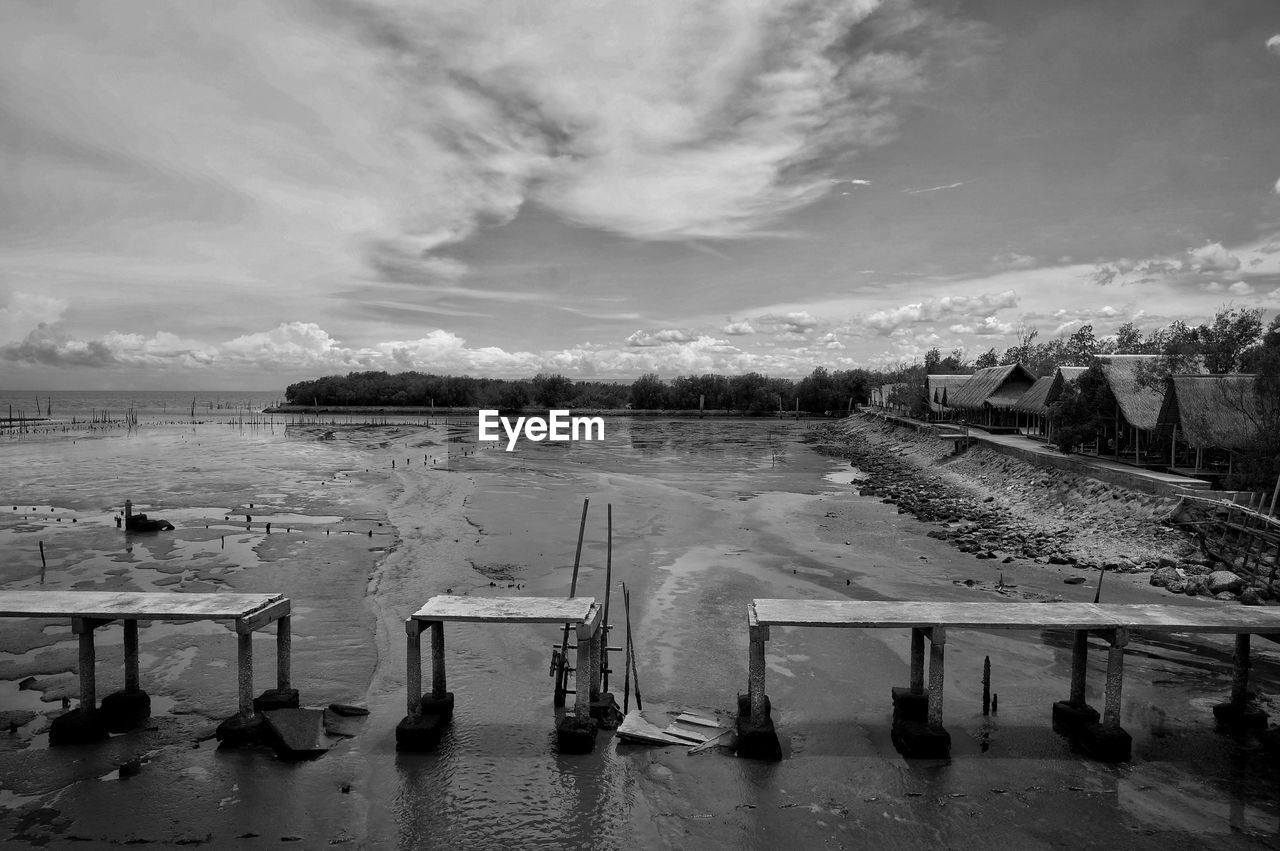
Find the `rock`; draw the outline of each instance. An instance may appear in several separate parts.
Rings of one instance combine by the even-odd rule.
[[[1229,571],[1220,570],[1210,573],[1207,578],[1207,585],[1210,592],[1215,595],[1225,592],[1238,592],[1244,588],[1244,580],[1236,574]]]
[[[1172,583],[1183,579],[1184,575],[1175,567],[1168,566],[1159,568],[1152,573],[1149,581],[1151,585],[1158,587],[1167,587]]]
[[[1158,567],[1174,567],[1178,564],[1173,558],[1166,556],[1160,556],[1158,560]]]
[[[1169,592],[1177,594],[1184,593],[1188,583],[1184,580],[1180,579],[1169,583],[1166,588]]]
[[[1085,577],[1081,576],[1074,576],[1064,579],[1064,584],[1073,585],[1077,585],[1085,583]]]
[[[1215,599],[1222,601],[1233,601],[1236,599],[1236,595],[1228,591],[1224,591],[1213,595]]]
[[[1048,563],[1056,565],[1065,565],[1073,563],[1074,560],[1070,557],[1055,553],[1048,557]]]
[[[1244,605],[1250,605],[1252,606],[1261,605],[1262,599],[1257,590],[1253,588],[1247,588],[1239,595],[1239,602]]]

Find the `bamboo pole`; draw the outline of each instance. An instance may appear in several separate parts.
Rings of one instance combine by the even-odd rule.
[[[609,671],[608,664],[609,622],[612,563],[612,507],[610,502],[607,506],[607,543],[606,566],[606,585],[605,589],[601,630],[602,639],[600,643],[600,669],[602,680],[602,691],[608,692],[608,683]]]
[[[629,703],[631,679],[632,651],[631,637],[629,626],[629,610],[627,613],[627,632],[625,641],[624,664],[624,705],[623,709],[624,715],[629,711]],[[625,602],[627,595],[625,583],[623,583],[622,588]]]
[[[566,623],[563,630],[559,667],[557,671],[555,691],[553,697],[554,706],[563,706],[565,701],[567,686],[566,656],[569,634],[574,625]],[[569,596],[570,599],[575,598],[585,526],[589,503],[589,498],[585,498],[583,506]]]
[[[629,592],[624,591],[624,606],[626,614],[626,622],[628,645],[632,648],[631,653],[631,669],[635,687],[637,706],[637,710],[642,710],[642,702],[634,645],[632,637],[630,615],[629,596]]]

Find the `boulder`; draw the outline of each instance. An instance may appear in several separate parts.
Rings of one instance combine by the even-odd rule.
[[[1244,580],[1239,576],[1231,571],[1219,570],[1209,574],[1207,578],[1207,584],[1210,593],[1215,595],[1225,592],[1237,593],[1244,588]]]
[[[1176,567],[1167,566],[1159,568],[1152,573],[1149,581],[1151,585],[1158,587],[1168,587],[1173,583],[1184,579],[1184,575]]]
[[[1247,588],[1240,594],[1239,601],[1241,604],[1254,606],[1261,605],[1262,601],[1261,597],[1257,590],[1253,588]]]

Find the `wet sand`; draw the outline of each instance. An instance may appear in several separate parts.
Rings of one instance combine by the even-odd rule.
[[[1215,733],[1209,708],[1230,689],[1230,640],[1134,641],[1127,656],[1124,724],[1134,737],[1134,763],[1107,767],[1078,756],[1049,727],[1049,706],[1068,692],[1070,648],[1064,634],[956,632],[949,640],[946,721],[954,742],[951,761],[906,763],[889,744],[889,688],[906,683],[906,632],[774,629],[767,674],[785,759],[775,764],[621,744],[604,732],[591,756],[556,755],[548,664],[554,628],[449,625],[446,640],[456,719],[436,754],[396,754],[393,729],[404,712],[404,617],[434,593],[560,595],[568,588],[581,500],[591,500],[579,593],[604,596],[605,505],[614,505],[614,624],[620,624],[620,582],[631,588],[640,678],[648,717],[691,708],[729,720],[735,692],[746,688],[745,604],[754,596],[990,600],[993,573],[1030,594],[1091,601],[1094,583],[1063,585],[1073,567],[981,562],[926,534],[931,528],[847,484],[848,463],[812,451],[803,423],[610,420],[605,444],[523,445],[515,454],[475,445],[466,429],[350,427],[249,435],[214,426],[88,441],[10,444],[3,491],[77,517],[74,531],[48,519],[0,520],[6,587],[40,587],[32,542],[43,537],[51,554],[46,587],[283,591],[295,601],[293,669],[304,705],[360,703],[372,711],[359,733],[311,763],[281,763],[266,749],[227,751],[198,740],[234,706],[234,643],[225,629],[154,625],[143,630],[143,682],[160,708],[150,727],[95,747],[48,750],[35,722],[0,744],[0,834],[14,841],[235,845],[247,833],[265,842],[294,837],[305,847],[748,847],[954,846],[1269,847],[1280,830],[1274,771],[1256,745]],[[51,680],[44,697],[74,696],[74,645],[64,625],[0,621],[0,681]],[[176,533],[127,544],[108,511],[128,494],[183,515]],[[1221,605],[1160,595],[1142,576],[1107,576],[1108,600]],[[290,516],[287,534],[221,519],[252,502]],[[1261,644],[1253,681],[1268,695],[1280,684],[1280,654]],[[980,669],[989,654],[1001,712],[990,719],[980,715]],[[107,691],[118,674],[118,627],[109,627],[98,666]],[[271,637],[259,646],[258,689],[272,684]],[[110,780],[114,767],[138,755],[148,759],[137,777]],[[1090,698],[1100,704],[1102,654],[1092,654]],[[0,710],[33,695],[12,685],[0,691]]]

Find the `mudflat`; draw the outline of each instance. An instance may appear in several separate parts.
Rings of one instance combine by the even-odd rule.
[[[784,753],[778,764],[739,760],[728,751],[630,746],[603,732],[589,756],[556,754],[549,657],[560,630],[540,624],[449,624],[449,688],[458,696],[452,724],[435,754],[396,753],[393,728],[405,711],[404,619],[436,595],[556,597],[568,592],[582,500],[590,499],[578,593],[604,600],[607,505],[613,513],[612,624],[621,625],[621,583],[627,584],[645,714],[657,722],[686,709],[728,723],[747,680],[746,604],[753,598],[954,601],[1092,601],[1097,572],[1029,560],[979,560],[927,532],[941,530],[858,490],[856,470],[804,422],[619,419],[608,422],[604,441],[566,445],[522,443],[513,453],[475,443],[474,426],[405,424],[238,429],[216,424],[6,442],[0,491],[15,499],[0,516],[0,577],[9,589],[281,592],[293,601],[293,676],[304,706],[356,705],[370,714],[347,718],[325,755],[306,763],[282,762],[267,748],[220,749],[207,736],[235,707],[234,640],[224,625],[154,624],[141,629],[142,677],[152,695],[153,716],[145,728],[94,746],[49,749],[44,729],[75,691],[75,641],[66,625],[38,619],[0,622],[0,706],[17,726],[0,740],[0,835],[10,842],[53,846],[141,842],[221,847],[248,840],[359,847],[954,847],[1270,847],[1279,829],[1275,769],[1255,742],[1217,733],[1209,707],[1230,692],[1230,637],[1192,635],[1134,637],[1128,649],[1123,724],[1135,738],[1133,763],[1107,767],[1078,754],[1050,728],[1050,705],[1068,695],[1070,633],[957,631],[948,638],[946,718],[954,749],[947,762],[905,762],[890,744],[890,688],[907,683],[907,630],[773,628],[767,685]],[[1107,574],[1103,601],[1221,607],[1221,602],[1164,595],[1139,575]],[[170,533],[127,535],[112,520],[124,500],[178,527]],[[111,689],[120,664],[117,626],[99,631],[99,689]],[[1252,682],[1265,697],[1280,685],[1280,656],[1259,640]],[[981,668],[990,656],[999,715],[981,716]],[[272,685],[270,632],[260,638],[258,690]],[[1100,697],[1103,658],[1096,658],[1089,696]],[[609,689],[622,694],[619,659]]]

